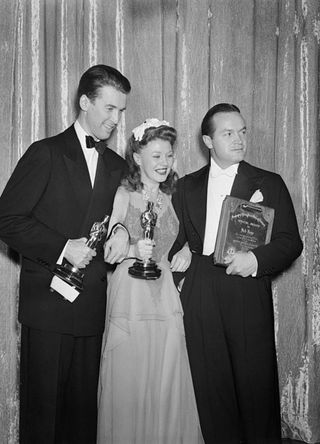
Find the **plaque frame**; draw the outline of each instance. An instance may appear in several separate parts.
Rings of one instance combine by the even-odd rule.
[[[266,245],[270,242],[274,218],[274,209],[260,204],[251,202],[246,200],[230,196],[226,196],[223,202],[222,206],[213,258],[215,265],[227,266],[225,261],[232,258],[235,253],[239,251],[247,252],[262,245]]]

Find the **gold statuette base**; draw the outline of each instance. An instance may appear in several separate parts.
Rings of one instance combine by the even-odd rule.
[[[161,270],[158,267],[155,261],[151,260],[146,261],[146,262],[139,260],[138,260],[130,267],[129,268],[128,273],[133,277],[141,279],[150,280],[154,280],[159,278],[161,274]]]
[[[74,288],[78,291],[81,292],[83,289],[83,280],[84,274],[77,268],[68,263],[63,264],[65,265],[57,265],[54,271],[54,274]]]

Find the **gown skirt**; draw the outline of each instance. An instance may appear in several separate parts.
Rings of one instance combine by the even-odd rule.
[[[121,263],[113,274],[108,285],[108,295],[106,326],[101,364],[98,398],[98,444],[197,444],[203,442],[196,405],[185,341],[182,306],[172,278],[169,262],[163,257],[158,265],[161,269],[161,277],[156,280],[143,280],[132,277],[127,273],[134,260],[128,259]]]

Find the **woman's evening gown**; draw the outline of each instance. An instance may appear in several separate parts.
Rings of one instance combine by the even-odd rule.
[[[183,322],[183,312],[178,293],[174,284],[167,256],[178,231],[178,222],[169,197],[163,194],[163,203],[159,212],[154,233],[155,248],[152,255],[161,270],[161,277],[156,280],[144,280],[132,277],[128,273],[128,268],[133,265],[136,259],[127,259],[118,265],[108,284],[106,325],[106,329],[102,354],[98,401],[98,444],[194,444],[203,443],[196,406],[186,347]],[[129,192],[129,201],[126,218],[124,223],[130,233],[132,244],[143,237],[140,221],[140,215],[146,208],[146,203],[139,192]]]

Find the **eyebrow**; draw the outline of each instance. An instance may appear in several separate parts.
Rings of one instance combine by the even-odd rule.
[[[221,131],[224,132],[229,132],[227,131],[231,132],[235,130],[233,129],[225,128]],[[247,128],[248,127],[244,126],[238,131],[243,131],[244,129],[246,130]]]
[[[159,148],[159,150],[152,151],[152,153],[162,153],[162,152]],[[167,154],[173,152],[173,149],[172,149],[165,154]]]
[[[115,109],[116,108],[118,107],[112,104],[106,104],[105,107],[111,107]],[[126,109],[126,107],[122,108],[121,107],[120,111],[125,111]]]
[[[165,153],[161,153],[163,152],[160,150],[156,150],[151,152],[152,156],[154,154],[166,154],[164,155],[173,154],[174,152],[172,148],[171,150]]]

